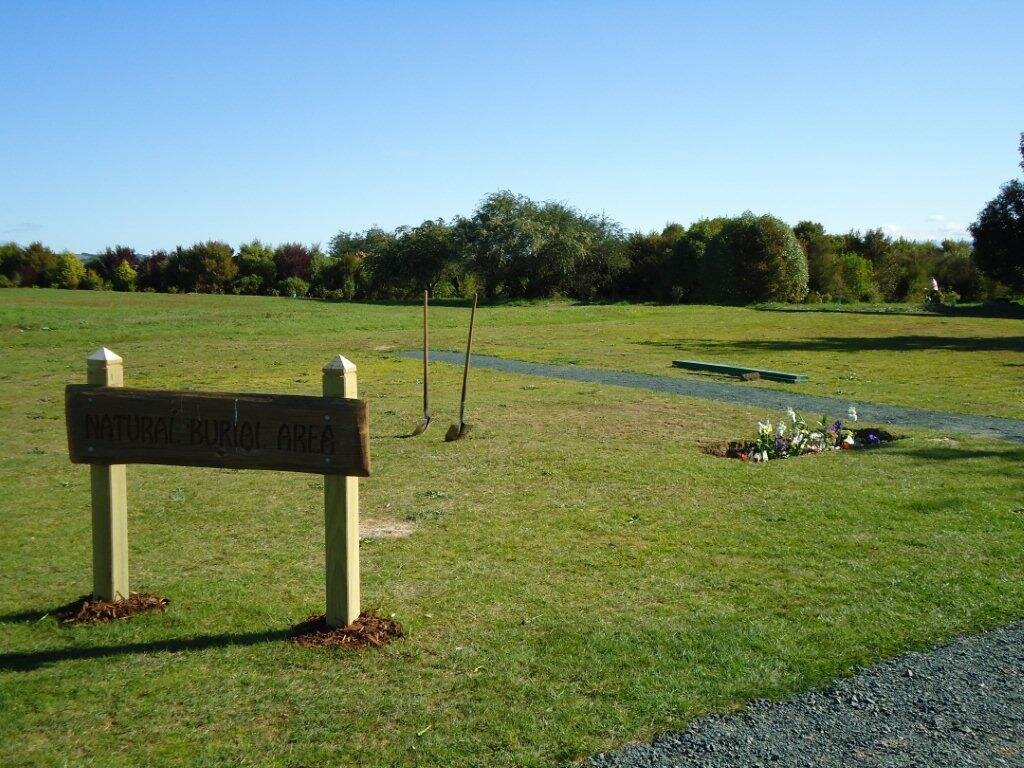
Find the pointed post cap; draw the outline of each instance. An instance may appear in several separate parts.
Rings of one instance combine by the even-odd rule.
[[[323,373],[335,373],[340,372],[344,373],[355,372],[356,368],[355,364],[343,356],[339,354],[331,359],[323,368]]]
[[[118,355],[106,347],[102,347],[88,356],[87,361],[91,364],[114,365],[123,363],[123,359]]]

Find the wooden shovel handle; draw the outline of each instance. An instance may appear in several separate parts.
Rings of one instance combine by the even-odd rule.
[[[467,387],[468,373],[470,364],[473,335],[475,312],[477,305],[477,294],[474,294],[469,329],[463,376],[460,406],[460,425],[464,424],[465,407]]]
[[[423,396],[424,418],[428,420],[430,416],[429,393],[429,378],[428,364],[429,346],[428,323],[428,291],[424,290],[423,317]]]

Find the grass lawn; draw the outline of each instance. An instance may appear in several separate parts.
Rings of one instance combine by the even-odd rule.
[[[543,766],[560,765],[760,696],[778,697],[825,681],[881,656],[1024,617],[1024,446],[920,432],[876,451],[753,465],[701,455],[698,440],[747,435],[760,411],[618,388],[474,371],[470,382],[471,439],[444,445],[442,431],[456,417],[460,369],[438,364],[432,370],[438,424],[420,439],[401,439],[420,419],[418,362],[393,358],[381,347],[415,348],[420,330],[417,307],[330,304],[283,299],[0,290],[0,513],[0,765]],[[103,344],[123,355],[128,386],[319,394],[321,365],[339,351],[359,365],[360,395],[370,402],[373,476],[362,482],[363,521],[412,523],[410,537],[363,542],[363,603],[397,615],[408,636],[380,652],[304,650],[282,639],[292,624],[323,609],[322,479],[312,475],[143,466],[128,467],[132,588],[169,596],[169,611],[110,625],[62,629],[47,612],[90,589],[88,470],[67,460],[62,387],[84,380],[86,354]],[[577,306],[551,303],[479,311],[480,353],[665,374],[673,357],[709,358],[807,372],[813,379],[795,390],[882,402],[1024,418],[1021,320],[780,312],[703,307]],[[436,308],[436,345],[457,350],[464,342],[466,309]]]

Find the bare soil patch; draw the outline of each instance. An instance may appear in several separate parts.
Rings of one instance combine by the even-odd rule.
[[[416,528],[415,523],[403,520],[368,520],[360,522],[360,539],[380,539],[403,538],[410,536]]]

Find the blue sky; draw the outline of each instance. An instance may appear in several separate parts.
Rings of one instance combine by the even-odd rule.
[[[816,219],[835,232],[886,225],[893,233],[919,237],[958,236],[1002,183],[1017,173],[1016,139],[1024,127],[1024,2],[926,3],[347,3],[53,3],[0,1],[0,85],[5,113],[0,123],[0,238],[89,252],[120,242],[143,251],[206,239],[326,242],[335,231],[394,226],[470,212],[484,195],[502,188],[607,214],[632,230],[747,210],[772,213],[788,221]]]

